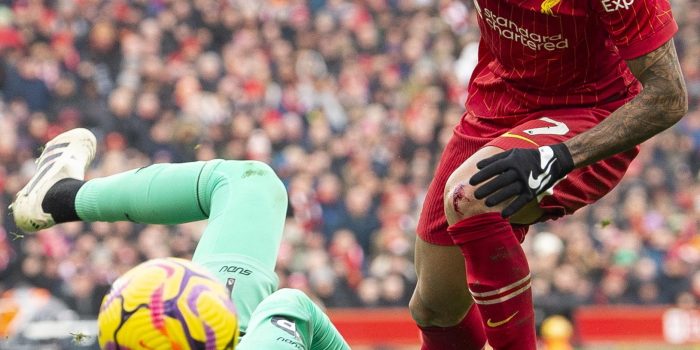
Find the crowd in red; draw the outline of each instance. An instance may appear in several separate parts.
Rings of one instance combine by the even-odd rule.
[[[189,257],[206,223],[166,227],[123,223],[65,224],[34,235],[19,233],[5,208],[34,171],[41,145],[61,131],[83,125],[98,134],[100,152],[87,177],[103,176],[154,162],[179,162],[217,158],[262,160],[272,165],[289,190],[290,210],[278,264],[281,287],[300,288],[330,306],[406,306],[415,279],[412,258],[416,222],[424,194],[441,150],[462,113],[466,84],[475,61],[479,35],[471,3],[453,0],[336,0],[52,1],[0,1],[0,42],[2,94],[0,105],[0,291],[27,284],[47,289],[84,317],[94,317],[110,281],[142,260],[165,256]],[[533,291],[540,316],[555,313],[569,315],[578,305],[627,303],[696,305],[700,300],[700,50],[700,3],[692,0],[672,0],[674,12],[681,29],[675,39],[691,98],[690,114],[676,127],[648,142],[619,187],[600,202],[565,219],[532,227],[525,243],[533,273]]]

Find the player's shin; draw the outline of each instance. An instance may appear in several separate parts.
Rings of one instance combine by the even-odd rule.
[[[530,272],[526,257],[517,239],[509,222],[501,217],[500,213],[486,213],[467,218],[447,228],[453,239],[460,247],[466,261],[468,285],[480,312],[489,344],[496,350],[514,349],[521,350],[536,349],[535,323],[530,284]]]
[[[486,342],[486,338],[483,329],[482,320],[478,310],[473,304],[472,306],[462,321],[457,325],[450,327],[423,327],[419,326],[421,332],[422,344],[421,350],[481,350]]]

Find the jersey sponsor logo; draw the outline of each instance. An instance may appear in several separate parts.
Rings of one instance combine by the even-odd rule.
[[[300,349],[303,350],[305,349],[304,345],[294,340],[282,337],[278,337],[276,340],[276,341],[288,344],[292,346],[296,349]]]
[[[601,0],[601,3],[603,7],[606,12],[612,12],[617,11],[622,9],[627,10],[633,5],[634,1],[635,0]]]
[[[552,16],[554,16],[552,9],[556,6],[562,1],[560,0],[544,0],[541,5],[541,13]]]
[[[532,136],[537,135],[556,135],[563,136],[569,132],[569,128],[565,123],[558,121],[552,119],[547,117],[538,118],[553,125],[544,127],[537,128],[527,129],[522,132]]]
[[[252,274],[253,273],[252,271],[239,266],[231,265],[227,266],[225,265],[220,268],[219,272],[221,272],[236,273],[241,275],[248,276]]]
[[[487,325],[492,328],[498,327],[505,324],[509,322],[517,315],[519,311],[517,311],[507,318],[501,321],[494,322],[489,318],[487,321]]]
[[[569,48],[569,44],[568,39],[563,37],[561,33],[553,35],[544,35],[533,32],[512,20],[499,16],[487,8],[481,10],[477,5],[477,11],[480,16],[487,26],[496,32],[502,37],[519,43],[535,51],[554,51]]]

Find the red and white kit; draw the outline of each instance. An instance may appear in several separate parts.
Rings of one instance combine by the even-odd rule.
[[[518,147],[534,148],[563,141],[594,126],[637,94],[641,88],[624,61],[647,54],[667,42],[678,30],[667,0],[475,0],[482,35],[479,52],[479,59],[468,88],[467,110],[445,150],[426,198],[418,227],[418,233],[422,239],[433,244],[453,245],[453,238],[448,235],[443,205],[444,183],[453,171],[482,146],[491,145],[506,149]],[[553,195],[545,196],[540,203],[545,210],[543,219],[556,218],[574,211],[601,198],[618,183],[638,151],[634,149],[581,169],[576,169],[554,187]],[[516,234],[523,238],[527,228],[516,228]]]

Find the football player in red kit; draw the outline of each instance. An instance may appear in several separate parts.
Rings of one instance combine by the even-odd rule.
[[[677,122],[687,112],[687,96],[672,38],[677,29],[667,0],[474,0],[481,32],[478,63],[469,84],[466,111],[444,151],[424,203],[417,230],[416,257],[418,283],[410,304],[411,313],[422,331],[423,350],[481,349],[487,341],[495,350],[536,348],[535,325],[530,286],[530,273],[524,252],[520,246],[529,224],[563,216],[601,198],[618,183],[638,151],[637,145]]]

